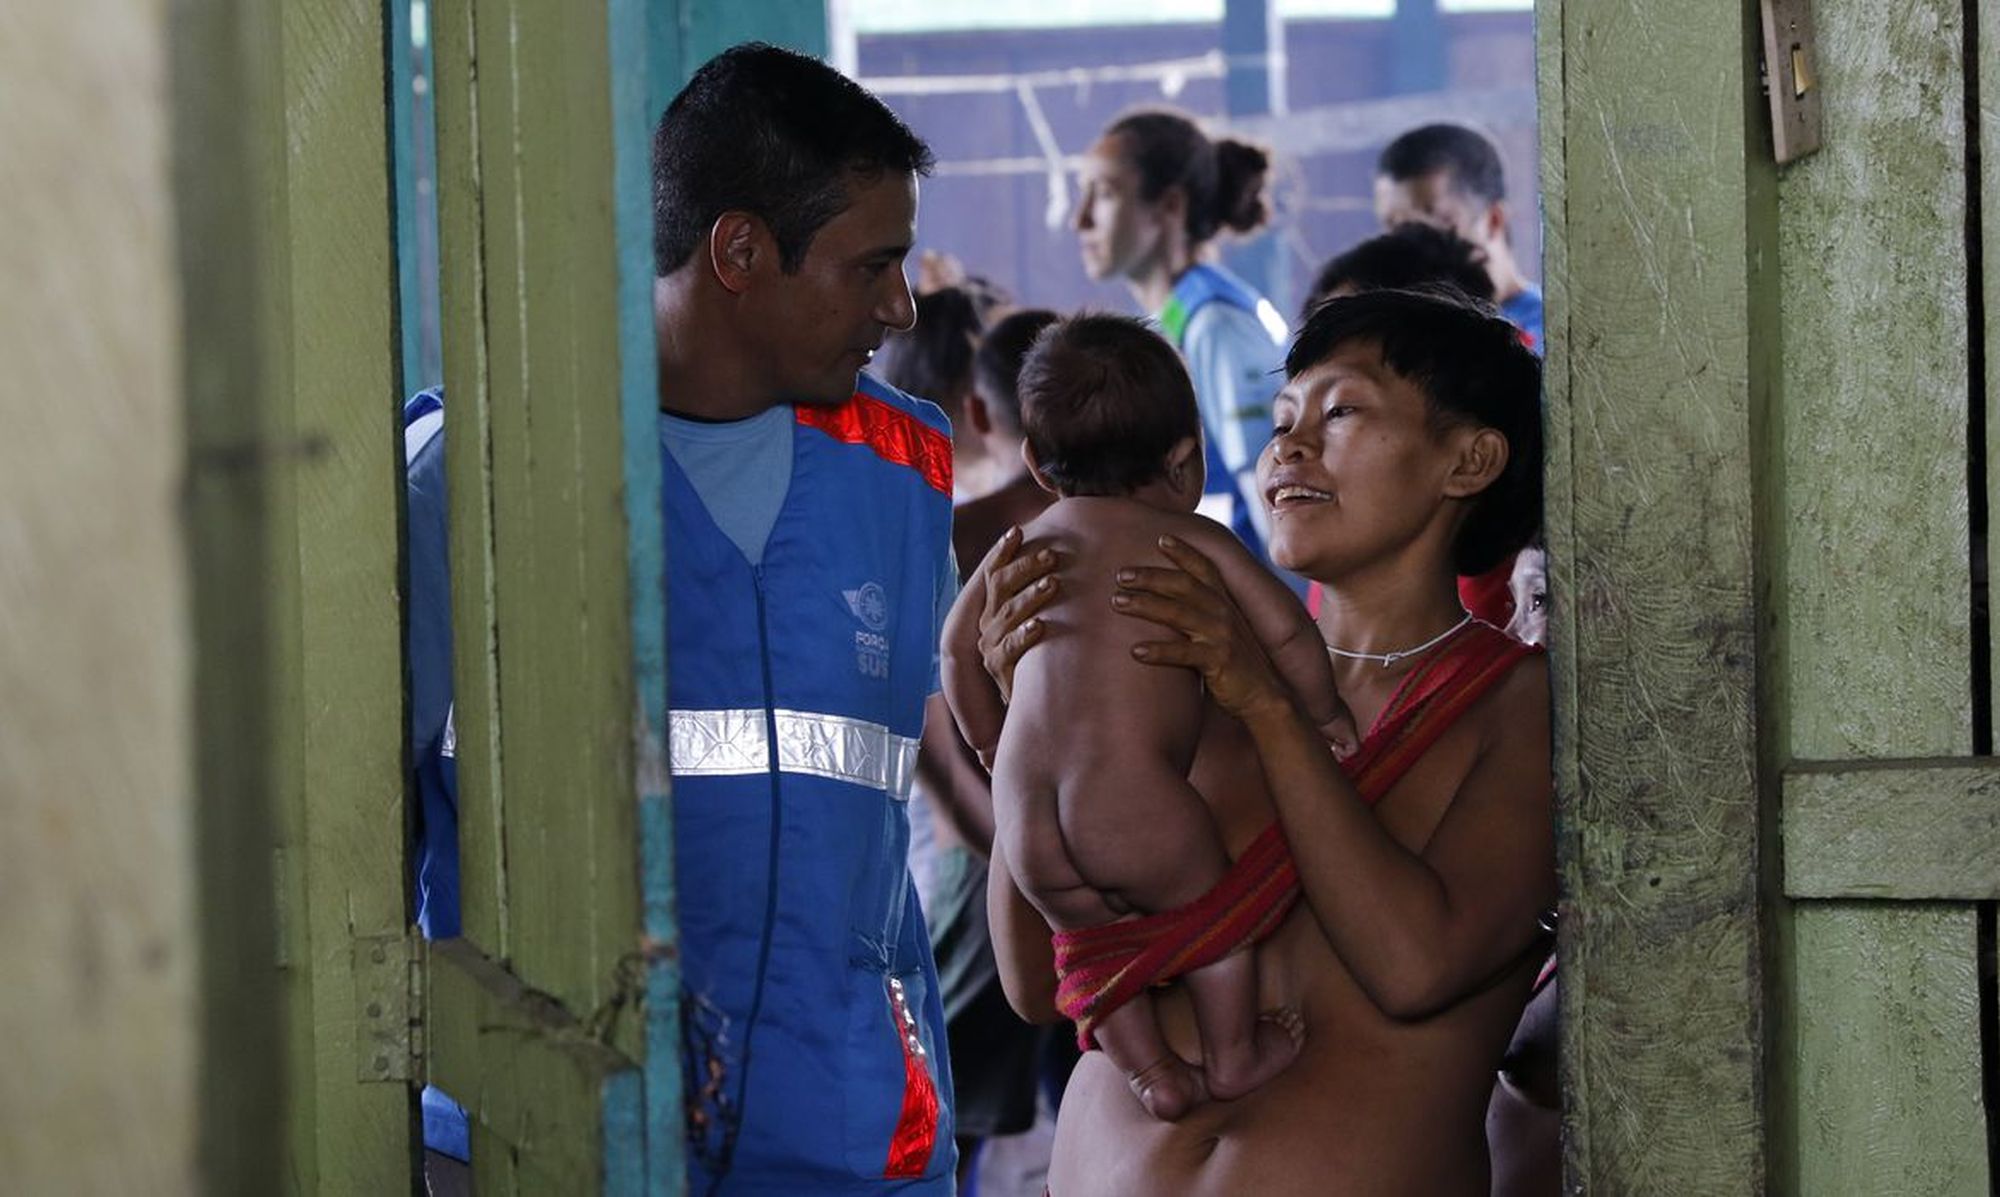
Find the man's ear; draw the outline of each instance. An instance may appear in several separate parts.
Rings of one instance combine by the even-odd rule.
[[[1469,432],[1459,443],[1457,460],[1445,483],[1445,495],[1452,498],[1468,498],[1482,492],[1502,474],[1509,459],[1509,445],[1504,435],[1490,427],[1480,427]]]
[[[1482,229],[1487,243],[1497,240],[1505,240],[1509,238],[1508,211],[1505,200],[1497,200],[1489,204],[1482,218]]]
[[[720,215],[712,226],[708,241],[709,256],[714,274],[724,288],[737,295],[746,290],[754,273],[775,250],[767,228],[756,216],[746,212],[731,210]]]
[[[1041,488],[1051,494],[1060,494],[1057,488],[1041,470],[1030,442],[1024,439],[1021,445],[1021,456],[1033,479]]]

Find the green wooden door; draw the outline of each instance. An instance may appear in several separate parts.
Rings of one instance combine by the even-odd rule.
[[[1825,149],[1777,168],[1759,81],[1757,6],[1730,0],[1675,6],[1547,0],[1538,8],[1550,302],[1551,545],[1557,603],[1558,763],[1566,902],[1563,959],[1570,1179],[1574,1190],[1597,1193],[1987,1194],[1993,1177],[1982,1052],[1991,1053],[1992,900],[2000,890],[2000,775],[1991,761],[1991,655],[1975,617],[1986,583],[1973,572],[1992,502],[1985,455],[1988,287],[1977,265],[1997,231],[1974,200],[1995,201],[1993,125],[1968,99],[2000,87],[2000,26],[1962,0],[1819,0],[1814,54],[1824,107]]]
[[[613,63],[614,45],[643,46],[642,12],[602,0],[558,5],[524,0],[455,0],[434,7],[443,358],[447,401],[463,939],[432,945],[426,992],[430,1078],[469,1110],[475,1180],[482,1193],[647,1190],[644,1074],[647,956],[641,921],[640,824],[661,798],[639,792],[640,716],[628,561],[623,399],[651,408],[651,354],[626,345],[650,312],[650,271],[619,248],[632,239],[631,166],[645,157],[643,61]],[[616,19],[642,32],[617,36]]]

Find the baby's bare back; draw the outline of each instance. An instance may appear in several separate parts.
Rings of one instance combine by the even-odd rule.
[[[1060,597],[1042,613],[1048,629],[1041,644],[1020,660],[993,770],[996,829],[1023,890],[1058,928],[1097,925],[1132,910],[1165,909],[1199,895],[1207,884],[1187,891],[1207,869],[1187,866],[1223,858],[1209,813],[1185,779],[1203,743],[1207,702],[1195,673],[1143,665],[1131,657],[1131,646],[1169,633],[1112,609],[1116,570],[1124,566],[1167,564],[1156,543],[1166,533],[1197,543],[1223,532],[1210,521],[1117,498],[1077,498],[1060,501],[1024,529],[1026,541],[1051,545],[1062,560]]]

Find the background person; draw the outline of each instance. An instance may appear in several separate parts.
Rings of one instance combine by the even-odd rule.
[[[1462,124],[1438,123],[1414,128],[1391,141],[1378,158],[1375,197],[1376,214],[1386,230],[1407,223],[1423,223],[1450,230],[1480,248],[1500,312],[1526,335],[1528,346],[1540,355],[1543,343],[1543,298],[1539,289],[1524,275],[1514,255],[1509,229],[1504,170],[1498,148],[1485,134]]]
[[[1265,192],[1271,157],[1266,149],[1235,138],[1210,138],[1187,112],[1160,107],[1135,111],[1113,120],[1087,154],[1079,176],[1082,193],[1073,221],[1086,271],[1094,280],[1121,280],[1186,360],[1200,407],[1208,457],[1210,498],[1203,509],[1229,526],[1262,559],[1267,559],[1263,507],[1255,489],[1254,461],[1270,434],[1270,401],[1279,384],[1287,327],[1271,302],[1215,262],[1215,241],[1224,233],[1248,234],[1262,227],[1271,215]]]

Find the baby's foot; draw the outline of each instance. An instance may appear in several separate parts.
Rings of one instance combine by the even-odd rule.
[[[1174,1122],[1208,1098],[1208,1092],[1200,1071],[1171,1052],[1154,1064],[1129,1074],[1128,1083],[1135,1094],[1151,1115],[1162,1121]]]
[[[1218,1100],[1235,1100],[1253,1091],[1287,1068],[1302,1049],[1306,1036],[1304,1019],[1295,1007],[1286,1006],[1264,1012],[1259,1016],[1254,1033],[1254,1053],[1248,1068],[1235,1076],[1210,1075],[1208,1087],[1210,1092]]]

